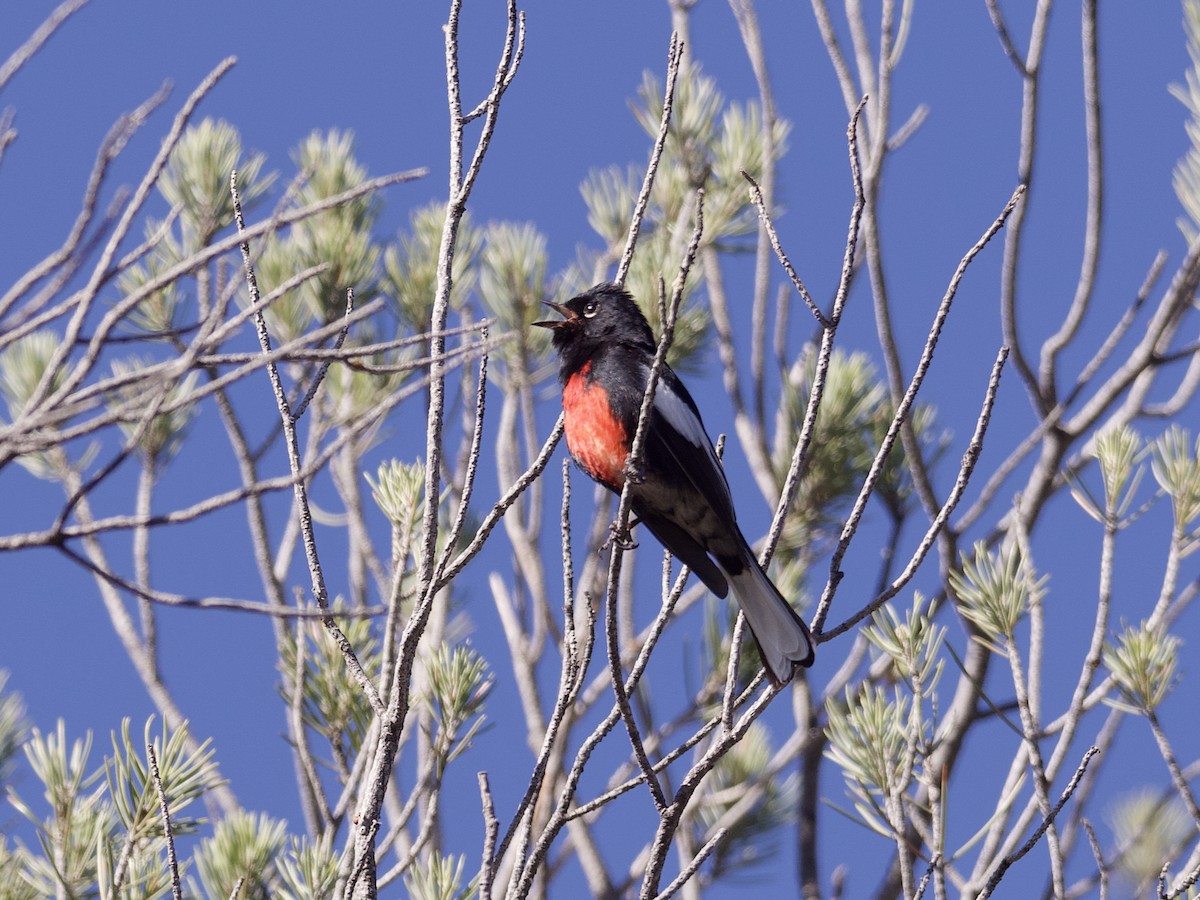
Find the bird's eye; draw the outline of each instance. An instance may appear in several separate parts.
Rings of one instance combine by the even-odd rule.
[[[590,318],[595,316],[598,310],[598,305],[594,300],[586,304],[583,311],[586,318]]]

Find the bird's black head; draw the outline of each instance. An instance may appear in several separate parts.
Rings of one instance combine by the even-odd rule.
[[[560,357],[564,375],[577,371],[595,352],[607,347],[637,348],[654,354],[656,346],[652,331],[645,317],[631,296],[622,288],[610,282],[603,282],[562,304],[543,301],[562,315],[562,319],[532,323],[552,330],[552,342]]]

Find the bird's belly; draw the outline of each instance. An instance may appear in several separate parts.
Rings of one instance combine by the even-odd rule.
[[[640,515],[646,514],[662,519],[683,529],[707,551],[712,549],[711,544],[729,530],[714,510],[710,502],[681,473],[675,477],[664,477],[658,473],[649,473],[632,491],[633,509]]]
[[[624,467],[628,454],[628,436],[622,422],[613,415],[606,393],[587,381],[585,370],[570,379],[564,387],[563,402],[565,417],[565,435],[569,451],[580,466],[593,478],[615,491],[620,491],[625,481]]]

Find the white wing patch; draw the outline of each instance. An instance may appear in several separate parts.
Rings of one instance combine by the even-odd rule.
[[[701,422],[680,396],[660,381],[654,396],[654,407],[681,435],[698,448],[703,448],[713,455],[713,462],[716,463],[715,454],[712,453],[710,443]]]
[[[700,485],[713,473],[717,473],[724,484],[726,496],[730,496],[727,480],[701,420],[679,393],[661,379],[655,391],[653,404],[654,410],[663,417],[672,428],[704,455],[710,470],[709,474],[696,471],[686,461],[680,460],[684,473],[704,495],[706,489]]]

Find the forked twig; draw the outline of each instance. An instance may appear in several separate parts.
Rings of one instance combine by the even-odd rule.
[[[305,553],[311,579],[314,599],[321,608],[328,609],[328,595],[316,545],[305,480],[299,476],[303,467],[295,425],[296,419],[291,410],[277,367],[273,361],[268,361],[266,367],[282,423],[289,462],[294,480],[293,485]],[[327,615],[321,622],[339,648],[355,681],[363,691],[377,715],[384,715],[385,707],[373,681],[365,672],[351,644],[332,616]],[[248,239],[241,243],[244,273],[252,303],[258,303],[260,296]],[[238,234],[244,234],[245,228],[237,182],[237,171],[230,175],[230,189]],[[254,317],[260,345],[266,355],[271,353],[271,341],[264,316],[261,310]]]
[[[990,897],[1011,865],[1029,853],[1036,845],[1075,791],[1092,758],[1101,751],[1093,745],[1084,755],[1080,764],[1058,801],[1024,845],[1003,858],[992,873],[979,896],[979,900],[985,900]]]
[[[969,265],[1003,226],[1025,192],[1025,186],[1019,184],[1002,211],[979,239],[966,253],[955,270],[935,316],[919,361],[906,391],[897,408],[887,433],[882,442],[844,526],[831,558],[829,576],[812,623],[813,634],[820,640],[823,624],[843,574],[840,568],[841,562],[852,540],[889,455],[914,403],[930,366],[940,333],[949,313],[959,285]]]

